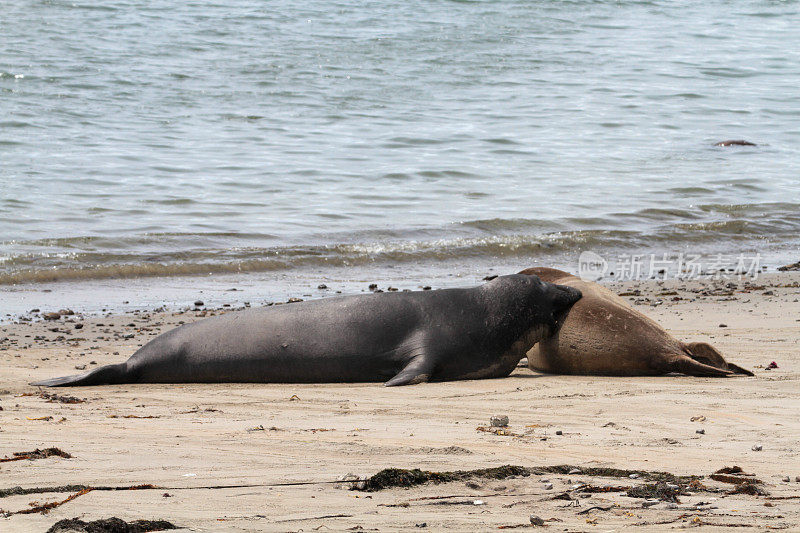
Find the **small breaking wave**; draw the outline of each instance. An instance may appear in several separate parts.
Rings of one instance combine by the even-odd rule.
[[[519,259],[543,261],[585,250],[604,251],[649,250],[668,251],[694,246],[697,252],[722,249],[739,250],[744,247],[797,246],[800,230],[800,207],[792,202],[755,205],[707,204],[691,210],[649,208],[635,212],[585,218],[572,217],[554,221],[519,219],[490,219],[466,221],[439,228],[400,228],[318,236],[311,238],[319,242],[304,245],[286,244],[274,235],[219,232],[191,234],[150,234],[119,239],[92,236],[2,243],[12,253],[4,253],[0,262],[0,285],[117,278],[164,277],[259,272],[291,271],[304,268],[355,267],[366,265],[432,264],[451,260],[465,264]]]

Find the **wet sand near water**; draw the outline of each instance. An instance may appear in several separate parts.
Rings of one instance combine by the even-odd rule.
[[[541,375],[521,367],[508,378],[385,388],[378,384],[297,384],[133,385],[38,390],[27,382],[123,361],[150,338],[180,323],[201,319],[202,312],[143,312],[101,317],[62,316],[58,320],[0,323],[0,457],[54,447],[73,457],[49,456],[0,463],[0,489],[83,485],[98,487],[156,486],[139,490],[89,491],[45,513],[13,514],[36,505],[63,501],[80,490],[0,496],[0,531],[43,531],[63,518],[163,519],[193,531],[365,531],[428,530],[487,531],[501,528],[531,529],[529,515],[538,515],[550,531],[650,531],[701,526],[703,531],[800,530],[800,387],[800,273],[764,275],[754,282],[627,282],[611,286],[681,340],[709,341],[729,360],[755,372],[756,376],[718,379],[679,376],[626,378]],[[366,478],[385,468],[416,468],[437,472],[490,468],[505,465],[532,467],[571,465],[566,471],[541,471],[504,479],[473,479],[364,493],[333,482],[349,473]],[[676,501],[630,497],[626,490],[653,485],[645,476],[597,476],[600,467],[702,476],[701,485],[682,487]],[[748,483],[764,494],[729,494],[737,484],[708,478],[715,470],[736,465],[762,483]],[[508,415],[509,427],[491,430],[488,420],[494,415]],[[779,368],[765,369],[774,360]]]

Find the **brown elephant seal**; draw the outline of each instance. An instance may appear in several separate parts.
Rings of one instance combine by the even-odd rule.
[[[727,362],[719,352],[707,343],[684,343],[676,339],[654,321],[631,307],[627,302],[609,290],[595,283],[584,281],[578,277],[553,268],[529,268],[521,273],[538,275],[542,280],[579,289],[583,295],[563,319],[559,330],[552,336],[541,341],[527,353],[529,368],[540,372],[560,374],[635,376],[680,373],[696,376],[727,376],[733,374],[753,375],[750,371]]]
[[[581,297],[579,290],[543,282],[531,275],[502,276],[478,287],[346,296],[234,312],[186,324],[156,337],[132,355],[126,362],[104,366],[87,373],[44,380],[33,385],[68,386],[132,383],[269,383],[370,382],[387,380],[386,386],[414,384],[429,381],[503,377],[511,373],[532,346],[554,332],[563,313]]]

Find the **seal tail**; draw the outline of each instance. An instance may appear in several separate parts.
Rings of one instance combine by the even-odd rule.
[[[62,386],[84,386],[110,384],[118,384],[130,382],[127,376],[127,367],[126,363],[120,363],[105,366],[80,374],[58,377],[31,383],[31,385],[36,386],[61,387]]]
[[[701,342],[688,343],[683,346],[685,352],[693,359],[698,362],[718,368],[731,371],[732,373],[750,376],[754,375],[752,372],[732,363],[727,362],[719,351],[709,344]]]

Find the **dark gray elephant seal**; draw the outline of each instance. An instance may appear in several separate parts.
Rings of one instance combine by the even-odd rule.
[[[412,384],[434,380],[449,380],[500,377],[508,375],[532,346],[553,332],[558,318],[581,297],[578,290],[543,282],[533,275],[510,275],[473,288],[345,296],[235,312],[187,324],[162,334],[141,348],[125,362],[101,367],[91,372],[41,381],[32,385],[65,386],[134,383],[256,382],[260,383],[365,382],[388,380],[387,386]]]

